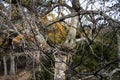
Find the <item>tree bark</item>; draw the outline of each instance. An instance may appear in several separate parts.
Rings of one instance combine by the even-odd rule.
[[[15,59],[14,61],[15,57],[15,56],[10,55],[11,62],[10,67],[10,73],[11,75],[15,75],[16,71],[15,73]]]
[[[68,69],[67,64],[68,64],[67,61],[69,61],[69,56],[68,58],[69,54],[67,52],[66,55],[58,54],[60,55],[55,55],[55,62],[56,60],[55,65],[54,76],[54,80],[65,80],[66,79],[66,75],[65,71]],[[77,29],[76,31],[78,22],[78,16],[75,17],[71,19],[73,20],[71,20],[72,24],[70,28],[69,27],[69,31],[65,42],[64,41],[64,46],[65,46],[69,49],[74,49],[76,45],[75,41],[76,37],[76,35]]]
[[[3,59],[4,69],[4,75],[7,76],[7,72],[8,74],[7,69],[6,58],[4,55]]]
[[[35,59],[36,57],[34,52],[33,54],[33,80],[36,80],[35,72],[36,74],[35,67],[35,63],[36,65]]]
[[[67,64],[67,59],[66,55],[56,55],[54,56],[55,58],[55,68],[54,72],[55,70],[54,75],[54,80],[65,80],[66,79],[65,74],[66,69],[67,71],[67,66],[66,62]]]

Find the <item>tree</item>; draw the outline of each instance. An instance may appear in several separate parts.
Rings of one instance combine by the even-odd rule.
[[[120,42],[119,38],[120,40],[119,32],[117,33],[117,37],[118,49],[118,60],[120,57],[120,48],[119,50],[120,46],[119,48],[120,43],[119,40]],[[120,63],[118,65],[120,68]]]
[[[43,65],[41,62],[45,60],[39,59],[42,61],[38,61],[43,69],[48,72],[52,75],[54,74],[54,79],[56,80],[75,79],[85,79],[94,78],[92,79],[104,78],[108,77],[109,73],[106,73],[106,70],[112,65],[114,65],[116,69],[116,64],[112,64],[115,62],[117,63],[120,60],[115,57],[116,55],[116,44],[115,42],[116,34],[119,30],[119,23],[120,25],[119,17],[115,15],[119,15],[119,6],[115,6],[120,4],[116,1],[106,0],[99,1],[93,0],[95,1],[87,0],[89,1],[75,0],[2,0],[0,4],[1,4],[0,9],[0,28],[2,29],[1,33],[3,33],[6,35],[1,34],[0,41],[0,50],[2,54],[7,53],[3,55],[7,56],[10,55],[11,57],[11,70],[14,71],[15,67],[12,54],[9,53],[9,51],[12,51],[12,53],[22,52],[31,57],[33,61],[33,79],[37,79],[35,75],[35,68],[38,58],[35,57],[35,54],[40,54],[45,59],[49,57],[54,56],[53,66],[46,69],[44,66],[48,64]],[[106,2],[107,3],[111,4],[111,6],[106,6]],[[14,34],[17,34],[13,37],[10,36]],[[8,46],[3,46],[3,44],[5,44]],[[90,67],[92,63],[93,67]],[[112,49],[111,53],[110,49]],[[35,52],[38,51],[37,53]],[[53,72],[55,73],[50,73]]]
[[[6,61],[6,57],[4,55],[3,59],[4,63],[4,74],[6,77],[8,73],[7,72],[7,68]]]

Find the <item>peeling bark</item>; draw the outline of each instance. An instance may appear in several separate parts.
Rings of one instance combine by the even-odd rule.
[[[55,67],[54,80],[65,80],[66,79],[65,74],[65,72],[67,68],[67,64],[65,63],[67,63],[67,59],[66,55],[55,55]]]
[[[78,16],[75,17],[71,19],[73,20],[71,20],[72,24],[69,30],[68,35],[64,44],[64,46],[65,46],[72,49],[73,48],[76,46],[76,42],[75,44],[76,40],[75,42],[76,36],[77,29],[76,31],[78,22]]]
[[[54,76],[54,80],[65,80],[66,79],[66,75],[65,71],[68,69],[67,65],[67,61],[69,61],[69,56],[68,58],[69,54],[65,55],[59,54],[60,55],[55,55],[55,62],[56,60],[55,65],[55,71],[54,69],[55,73]],[[75,17],[71,19],[73,20],[71,21],[72,23],[71,27],[69,29],[68,35],[65,42],[64,41],[64,46],[65,46],[69,49],[74,49],[74,47],[76,46],[76,42],[75,38],[76,40],[76,35],[77,29],[76,31],[78,22],[78,16]]]

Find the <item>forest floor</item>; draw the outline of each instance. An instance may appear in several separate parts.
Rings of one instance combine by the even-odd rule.
[[[0,75],[0,80],[28,80],[31,76],[31,71],[26,70],[28,71],[25,70],[23,71],[24,70],[18,70],[18,73],[15,75],[11,75],[3,76],[5,75]]]

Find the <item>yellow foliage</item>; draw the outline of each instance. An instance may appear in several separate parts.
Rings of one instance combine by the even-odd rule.
[[[49,30],[48,33],[48,37],[51,41],[56,42],[63,42],[65,38],[67,33],[64,27],[61,22],[58,22],[54,24],[50,27],[54,29],[53,30]],[[49,16],[53,19],[51,20],[55,20],[56,19],[54,15],[53,14],[49,14]]]
[[[19,35],[12,39],[13,44],[14,43],[18,43],[24,38],[29,41],[34,41],[34,37],[33,36],[24,34],[25,35]]]
[[[60,43],[64,41],[65,38],[67,33],[64,26],[63,26],[61,22],[56,22],[58,23],[55,23],[52,25],[48,27],[48,32],[47,36],[48,34],[48,39],[53,42],[60,42]],[[49,13],[49,14],[41,17],[42,21],[44,24],[48,22],[48,20],[49,22],[48,17],[52,20],[55,20],[56,19],[53,13]],[[62,16],[64,15],[63,13]]]
[[[47,21],[48,23],[48,19],[46,15],[42,17],[42,22],[46,23]]]
[[[23,35],[19,35],[14,38],[12,40],[13,43],[19,43],[22,39],[24,36]]]
[[[64,26],[60,23],[62,22],[58,22],[54,24],[56,28],[57,29],[64,35],[65,33],[66,35],[66,32]],[[52,14],[50,14],[51,17],[54,21],[56,19],[54,15]]]

